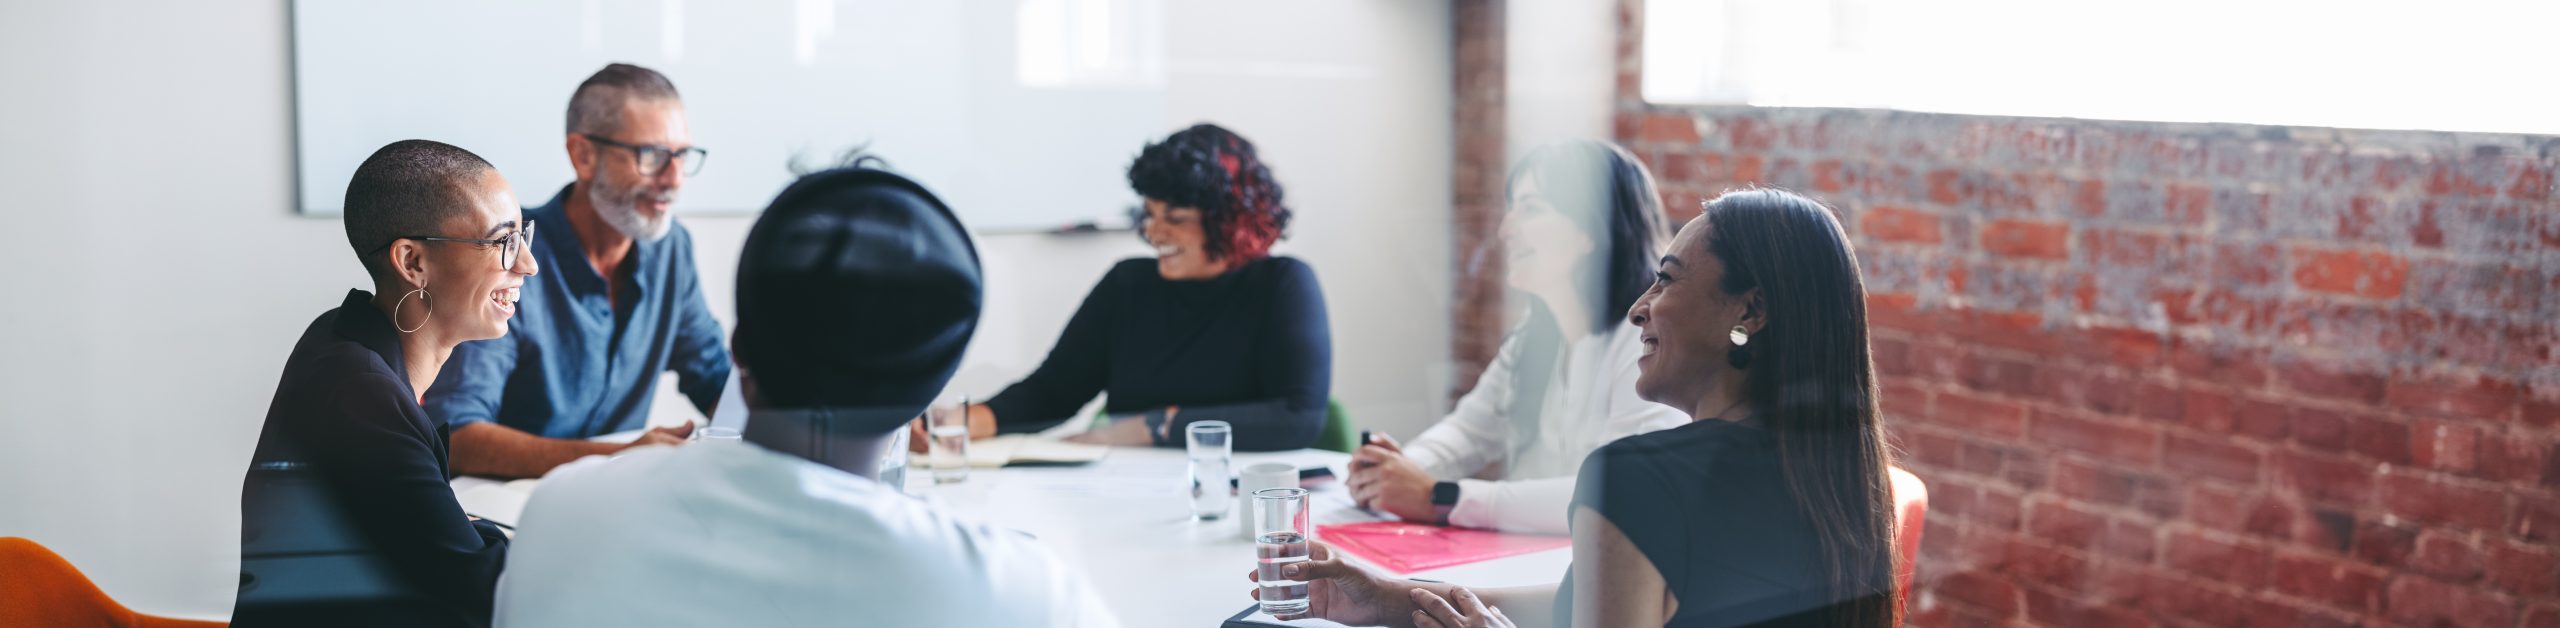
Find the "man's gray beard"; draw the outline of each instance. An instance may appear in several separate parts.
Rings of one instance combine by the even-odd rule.
[[[662,215],[653,221],[640,215],[637,210],[635,202],[622,201],[618,202],[602,192],[601,186],[590,187],[590,203],[604,222],[625,236],[641,242],[653,242],[665,236],[670,230],[673,214]]]

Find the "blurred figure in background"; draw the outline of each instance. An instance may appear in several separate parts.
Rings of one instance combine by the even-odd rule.
[[[1652,174],[1623,148],[1593,140],[1549,145],[1529,153],[1508,175],[1507,212],[1502,230],[1506,283],[1522,314],[1493,361],[1448,416],[1406,445],[1377,434],[1354,454],[1348,484],[1361,504],[1412,521],[1553,535],[1568,533],[1566,517],[1578,467],[1592,450],[1623,437],[1677,426],[1685,422],[1678,410],[1637,398],[1634,385],[1641,346],[1635,327],[1620,316],[1651,283],[1664,230]],[[1491,469],[1497,480],[1471,479]]]
[[[366,553],[386,567],[395,591],[377,599],[276,610],[246,598],[234,618],[235,625],[484,625],[490,616],[492,591],[510,544],[496,525],[466,517],[447,482],[453,474],[447,464],[449,426],[427,415],[418,396],[440,374],[458,343],[506,336],[522,285],[540,266],[526,251],[535,230],[498,172],[481,157],[454,146],[411,139],[381,148],[359,166],[349,186],[343,216],[347,239],[374,282],[375,291],[351,290],[341,305],[315,319],[289,356],[253,456],[253,469],[294,470],[315,479],[317,511],[268,511],[267,506],[297,502],[259,492],[273,486],[253,478],[243,496],[244,549],[254,549],[268,530],[310,531],[319,526],[296,518],[332,519],[346,524]],[[291,573],[264,571],[261,586],[279,587],[360,575],[338,571]],[[290,543],[319,539],[272,539]]]
[[[567,113],[566,149],[578,178],[542,206],[526,210],[526,216],[554,227],[532,242],[532,255],[553,272],[527,285],[529,294],[508,338],[464,344],[453,353],[456,367],[437,381],[425,400],[429,412],[454,427],[453,467],[461,474],[506,478],[537,477],[572,459],[638,445],[683,443],[691,425],[650,430],[631,443],[597,443],[586,438],[645,427],[660,372],[675,371],[679,388],[707,418],[731,374],[721,329],[702,298],[689,232],[674,220],[671,206],[687,178],[700,168],[707,152],[692,145],[682,102],[667,77],[638,65],[612,64],[592,75],[574,91]]]
[[[1285,235],[1292,213],[1283,203],[1282,190],[1249,141],[1219,126],[1200,123],[1145,148],[1128,170],[1129,183],[1145,199],[1138,230],[1156,254],[1115,265],[1087,296],[1042,364],[1030,375],[988,401],[968,407],[972,437],[1046,429],[1068,419],[1098,393],[1108,395],[1104,410],[1113,421],[1070,440],[1123,446],[1182,446],[1189,423],[1213,419],[1231,424],[1237,450],[1287,450],[1309,447],[1323,428],[1329,401],[1331,346],[1324,298],[1311,267],[1294,258],[1269,256],[1269,246]],[[927,441],[920,431],[912,438],[919,448]]]
[[[1024,535],[961,521],[876,480],[884,447],[946,386],[975,331],[983,302],[981,266],[971,240],[948,208],[913,181],[879,170],[848,167],[807,176],[780,194],[748,234],[739,266],[736,351],[749,416],[742,441],[714,441],[581,460],[548,475],[525,507],[518,550],[499,589],[497,618],[499,626],[1112,626],[1114,622],[1075,574]]]

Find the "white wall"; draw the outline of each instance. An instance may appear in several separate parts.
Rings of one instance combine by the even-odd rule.
[[[214,617],[227,614],[236,577],[239,484],[283,359],[306,323],[364,282],[335,220],[294,216],[286,2],[98,1],[0,3],[0,209],[13,239],[0,249],[0,535],[30,537],[65,555],[115,598],[144,612]],[[1336,393],[1364,423],[1409,436],[1438,415],[1437,392],[1446,388],[1449,149],[1448,11],[1440,3],[1337,1],[1280,3],[1175,3],[1175,22],[1209,20],[1233,27],[1171,34],[1177,118],[1217,120],[1258,141],[1300,213],[1295,238],[1282,249],[1313,264],[1324,282],[1334,325]],[[985,395],[1035,363],[1084,292],[1112,261],[1140,250],[1126,234],[1078,238],[999,236],[980,241],[989,265],[991,307],[962,383]],[[689,217],[713,308],[726,317],[735,255],[748,217]]]
[[[1506,157],[1512,160],[1539,146],[1558,141],[1578,139],[1610,140],[1612,112],[1614,108],[1618,2],[1528,0],[1507,2],[1505,21]]]

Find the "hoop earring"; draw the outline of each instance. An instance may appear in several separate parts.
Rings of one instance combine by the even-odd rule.
[[[395,329],[403,333],[412,333],[423,328],[426,322],[422,321],[420,325],[414,328],[403,329],[399,328],[397,320],[400,312],[406,301],[411,295],[419,295],[427,310],[427,315],[431,321],[432,313],[432,296],[420,287],[405,294],[395,305],[392,317]]]
[[[1748,345],[1750,339],[1748,331],[1744,326],[1737,325],[1729,332],[1729,338],[1734,346],[1728,354],[1728,361],[1731,366],[1737,369],[1746,369],[1752,360]]]

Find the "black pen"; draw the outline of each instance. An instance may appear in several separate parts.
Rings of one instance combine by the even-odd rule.
[[[1358,448],[1367,446],[1373,442],[1373,433],[1369,430],[1362,430],[1359,435],[1358,443],[1355,447],[1355,454]],[[1355,471],[1364,468],[1366,465],[1355,458],[1349,464],[1350,468]]]

